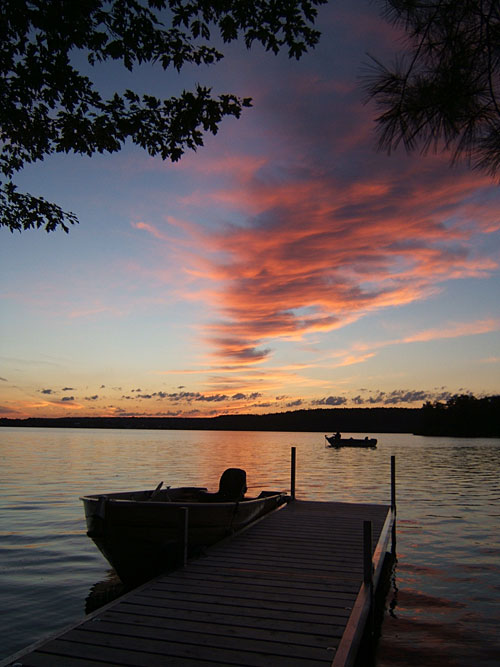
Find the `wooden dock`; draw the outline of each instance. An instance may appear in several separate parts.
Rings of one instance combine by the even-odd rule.
[[[84,618],[80,623],[1,662],[0,666],[33,667],[140,666],[211,667],[233,665],[264,667],[346,667],[353,664],[369,611],[372,589],[363,550],[364,534],[370,520],[373,534],[373,582],[376,586],[390,537],[394,516],[390,506],[324,502],[294,501],[240,534],[211,548],[205,557],[189,562],[184,568],[154,579]]]

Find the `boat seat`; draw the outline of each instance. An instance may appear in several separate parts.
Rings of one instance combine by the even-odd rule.
[[[224,471],[220,479],[218,492],[215,493],[201,492],[199,497],[202,502],[236,502],[242,500],[247,489],[246,482],[246,471],[238,468],[229,468]]]

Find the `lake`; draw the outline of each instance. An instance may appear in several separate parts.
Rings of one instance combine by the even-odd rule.
[[[500,440],[419,437],[406,434],[365,434],[379,438],[377,449],[325,449],[323,433],[38,429],[0,427],[0,603],[3,614],[0,659],[79,619],[110,590],[120,590],[106,561],[87,536],[80,495],[108,491],[153,488],[161,481],[166,485],[201,485],[216,490],[221,472],[228,467],[244,467],[251,492],[265,488],[289,489],[291,445],[297,449],[297,495],[298,499],[390,503],[390,457],[395,454],[397,475],[397,564],[388,595],[376,661],[377,667],[399,667],[409,665],[451,667],[498,667],[500,661],[498,626],[500,619]]]

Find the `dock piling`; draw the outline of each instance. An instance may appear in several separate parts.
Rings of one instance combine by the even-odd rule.
[[[396,468],[395,457],[393,454],[391,457],[391,510],[394,516],[392,525],[391,544],[391,552],[393,557],[396,557]]]
[[[395,457],[393,454],[391,457],[391,509],[396,513],[396,476]]]
[[[290,492],[291,500],[294,501],[295,499],[295,493],[296,471],[296,447],[292,446],[291,449],[291,481]]]

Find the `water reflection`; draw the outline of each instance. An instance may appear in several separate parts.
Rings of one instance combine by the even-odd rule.
[[[105,561],[86,535],[80,496],[86,493],[152,488],[162,479],[166,485],[201,485],[216,490],[221,472],[228,467],[245,468],[249,487],[289,489],[290,446],[297,446],[297,497],[314,500],[390,503],[390,456],[397,456],[398,560],[387,604],[377,658],[377,667],[399,667],[412,664],[463,667],[498,667],[500,647],[497,631],[500,584],[500,547],[498,533],[500,486],[500,441],[419,437],[397,434],[370,434],[378,438],[377,450],[325,449],[323,433],[273,433],[178,431],[124,431],[25,429],[1,429],[0,510],[0,586],[3,609],[8,609],[0,658],[80,617],[91,582],[109,582],[91,592],[94,600],[116,591]]]
[[[85,600],[84,610],[85,614],[89,614],[109,603],[117,599],[130,590],[119,578],[114,569],[109,569],[105,578],[92,585]]]
[[[367,622],[367,624],[356,659],[355,667],[377,667],[378,663],[377,655],[379,651],[380,641],[382,636],[384,620],[386,613],[391,613],[391,606],[387,604],[389,599],[395,605],[397,589],[396,585],[395,570],[397,562],[397,558],[395,552],[386,554],[383,569],[380,578],[375,597],[372,613]]]

